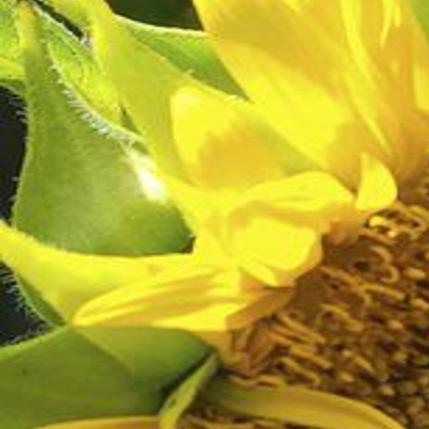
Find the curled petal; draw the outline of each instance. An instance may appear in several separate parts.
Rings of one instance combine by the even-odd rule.
[[[322,254],[321,245],[321,232],[317,225],[314,229],[312,225],[301,224],[298,216],[295,220],[291,214],[285,218],[281,213],[272,213],[268,210],[252,210],[246,213],[242,211],[240,215],[234,214],[231,224],[231,245],[241,267],[264,284],[271,286],[289,286],[301,275],[312,269],[320,262]]]
[[[74,324],[82,326],[94,325],[115,326],[153,326],[186,330],[200,337],[224,351],[229,349],[228,331],[241,328],[271,313],[289,299],[289,295],[283,291],[272,291],[261,288],[254,288],[236,271],[230,270],[222,272],[212,268],[190,263],[170,272],[166,271],[146,282],[135,283],[94,299],[81,308],[74,319]]]
[[[264,283],[271,286],[286,286],[292,284],[296,278],[312,269],[320,262],[322,254],[321,245],[322,236],[330,232],[332,226],[338,219],[348,215],[354,202],[353,194],[332,176],[321,172],[308,172],[288,178],[259,185],[245,193],[229,216],[228,233],[224,239],[225,247],[230,249],[244,269]]]

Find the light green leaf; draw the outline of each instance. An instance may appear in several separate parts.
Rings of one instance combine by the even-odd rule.
[[[322,392],[299,387],[266,388],[258,387],[246,388],[224,378],[219,377],[207,386],[204,392],[204,398],[213,403],[245,416],[272,420],[314,428],[325,429],[404,429],[404,427],[379,411],[361,402]]]
[[[45,33],[45,37],[55,63],[58,68],[72,88],[76,91],[91,108],[107,120],[112,121],[118,124],[122,123],[122,112],[117,94],[115,89],[111,83],[100,70],[92,55],[88,46],[87,46],[61,24],[56,21],[46,13],[40,12],[40,19]]]
[[[24,74],[20,59],[20,53],[18,36],[14,24],[14,8],[15,0],[1,0],[0,5],[0,85],[10,89],[16,93],[21,94],[23,90],[22,80]]]
[[[242,95],[242,91],[235,82],[220,60],[205,34],[199,31],[164,27],[151,25],[124,18],[119,18],[122,24],[144,48],[150,48],[167,59],[181,70],[208,84],[228,93]],[[85,9],[76,0],[43,0],[50,4],[85,31],[88,25]]]
[[[159,414],[160,425],[160,429],[175,429],[178,421],[182,415],[193,402],[200,391],[204,388],[206,384],[214,375],[218,369],[220,363],[216,354],[212,354],[206,359],[204,363],[189,376],[186,379],[169,397],[164,404]]]
[[[138,41],[154,50],[166,58],[178,68],[209,85],[228,93],[232,94],[243,95],[242,91],[229,74],[218,57],[211,45],[206,35],[200,31],[166,28],[140,23],[123,18],[122,22],[128,28]]]
[[[188,233],[177,210],[172,206],[147,157],[139,151],[142,145],[138,137],[112,125],[93,112],[85,102],[74,94],[61,74],[56,70],[43,45],[44,34],[40,29],[40,20],[31,11],[30,6],[23,4],[21,8],[25,13],[21,15],[21,27],[27,76],[27,92],[29,132],[28,151],[20,181],[14,212],[14,222],[19,229],[44,241],[71,250],[87,253],[134,255],[165,253],[182,249],[188,241]]]
[[[101,348],[91,340],[98,337],[98,328],[83,332],[70,329],[62,329],[30,341],[0,349],[0,371],[1,375],[0,392],[0,427],[10,429],[28,429],[63,421],[96,418],[156,414],[171,390],[204,360],[207,352],[204,346],[184,333],[151,329],[134,329],[118,328],[100,331],[100,336],[109,337],[109,346]]]
[[[41,18],[46,34],[46,39],[56,63],[72,87],[77,90],[87,103],[95,110],[109,120],[119,123],[122,121],[122,115],[115,90],[112,85],[100,71],[89,50],[80,40],[62,25],[45,13],[40,13]],[[20,95],[25,96],[24,84],[25,74],[23,67],[20,42],[16,26],[15,7],[16,0],[1,0],[0,8],[0,86],[5,86]]]

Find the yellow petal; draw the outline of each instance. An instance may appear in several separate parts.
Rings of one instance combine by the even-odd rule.
[[[210,193],[202,190],[182,180],[169,176],[163,176],[171,197],[174,202],[177,206],[194,232],[198,234],[201,229],[214,221],[217,209],[215,201]]]
[[[323,219],[342,211],[343,208],[352,204],[354,198],[352,193],[339,181],[333,176],[327,173],[311,171],[278,181],[268,182],[255,187],[244,194],[242,199],[237,206],[255,203],[264,204],[288,213],[299,213],[302,221],[306,216],[313,220],[316,218],[327,224]]]
[[[288,215],[278,212],[261,209],[252,209],[246,211],[241,210],[239,215],[235,214],[231,223],[231,246],[236,257],[243,269],[267,285],[274,286],[288,286],[293,284],[294,280],[316,266],[321,261],[321,233],[317,225],[314,229],[312,225],[300,224],[299,216]]]
[[[191,87],[184,87],[177,92],[172,100],[172,113],[174,134],[178,151],[188,177],[195,185],[208,190],[239,190],[269,180],[273,180],[284,176],[284,172],[275,152],[277,147],[286,144],[280,136],[267,125],[247,103],[216,91],[204,91]],[[292,166],[296,170],[307,167],[306,159],[296,159]],[[289,155],[293,157],[293,149]],[[300,156],[295,154],[295,159]]]
[[[286,294],[255,287],[251,284],[247,284],[239,272],[230,270],[223,271],[198,264],[189,264],[178,271],[161,274],[150,281],[137,283],[97,298],[82,307],[74,319],[74,324],[82,326],[95,325],[118,326],[154,326],[187,330],[211,343],[213,335],[225,333],[232,329],[240,328],[272,312],[290,298]]]
[[[390,171],[381,161],[364,152],[361,157],[361,177],[359,186],[354,203],[339,216],[334,221],[329,238],[335,244],[339,244],[346,241],[351,241],[356,238],[362,226],[369,216],[390,206],[397,199],[398,189],[395,179]]]
[[[362,166],[361,181],[357,196],[356,205],[357,209],[366,213],[373,213],[381,210],[391,205],[395,200],[397,196],[397,188],[395,179],[390,171],[377,159],[365,153],[362,157]]]
[[[27,235],[0,223],[0,259],[37,290],[41,297],[54,307],[64,318],[69,318],[79,306],[88,300],[114,289],[126,283],[136,281],[144,276],[160,271],[166,265],[175,264],[176,256],[164,257],[149,257],[145,258],[87,255],[69,252],[39,242]],[[176,263],[183,264],[181,256],[177,256],[181,260]]]
[[[360,155],[363,150],[378,158],[400,175],[403,169],[398,158],[404,144],[414,144],[409,140],[410,118],[414,121],[416,117],[413,89],[412,66],[423,54],[421,39],[416,40],[416,26],[410,15],[408,8],[402,0],[390,0],[371,2],[363,0],[334,0],[329,7],[317,0],[298,1],[290,0],[243,1],[239,0],[214,1],[210,0],[194,0],[205,27],[212,36],[222,58],[234,76],[267,119],[297,147],[322,166],[334,172],[350,184],[357,186],[360,173]],[[419,45],[407,56],[402,55],[410,48]],[[413,61],[409,62],[409,55],[414,55]]]
[[[395,420],[376,409],[360,401],[350,399],[317,390],[313,390],[298,386],[287,386],[279,388],[265,387],[244,387],[226,378],[217,377],[206,388],[204,394],[208,401],[236,412],[242,415],[255,418],[269,419],[287,424],[298,425],[304,427],[316,427],[320,429],[406,429]]]
[[[402,181],[414,176],[423,167],[422,158],[425,149],[428,130],[427,120],[421,116],[422,110],[427,114],[429,105],[427,101],[429,94],[429,51],[425,38],[411,10],[409,2],[402,0],[386,0],[378,2],[366,2],[362,0],[341,0],[342,17],[344,21],[345,35],[350,53],[358,72],[357,76],[346,80],[352,98],[359,110],[361,116],[374,133],[383,133],[391,148],[394,159],[389,165],[396,177]]]
[[[230,243],[230,250],[240,262],[241,266],[248,272],[269,286],[285,286],[293,284],[294,280],[316,266],[321,261],[321,240],[323,235],[332,233],[339,234],[339,222],[348,223],[357,218],[362,221],[361,213],[355,209],[355,197],[348,189],[332,176],[322,172],[308,172],[278,181],[268,182],[257,186],[245,193],[231,212],[225,243],[225,248]]]
[[[54,424],[37,428],[38,429],[158,429],[160,428],[157,417],[147,416],[149,417],[128,417],[120,418],[100,419],[76,421],[67,422]]]

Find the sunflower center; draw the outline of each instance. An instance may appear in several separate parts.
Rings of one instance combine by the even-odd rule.
[[[231,377],[248,386],[264,386],[299,385],[327,391],[360,400],[382,410],[410,429],[429,429],[429,176],[420,185],[408,191],[389,209],[372,216],[360,232],[358,240],[352,245],[345,247],[327,246],[323,263],[298,281],[292,301],[271,317],[262,320],[245,330],[234,334],[235,348],[243,357],[238,365],[230,370]],[[192,427],[210,427],[210,422],[214,421],[252,428],[259,428],[262,422],[237,420],[211,409],[206,409],[188,417]]]

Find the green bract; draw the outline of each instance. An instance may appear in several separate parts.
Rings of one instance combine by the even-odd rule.
[[[200,363],[204,361],[207,351],[203,344],[196,344],[195,340],[185,333],[147,329],[88,329],[76,331],[70,328],[62,328],[36,339],[0,350],[0,369],[1,373],[0,392],[0,427],[11,429],[32,429],[52,423],[73,419],[85,419],[124,415],[145,415],[156,414],[174,387]]]

